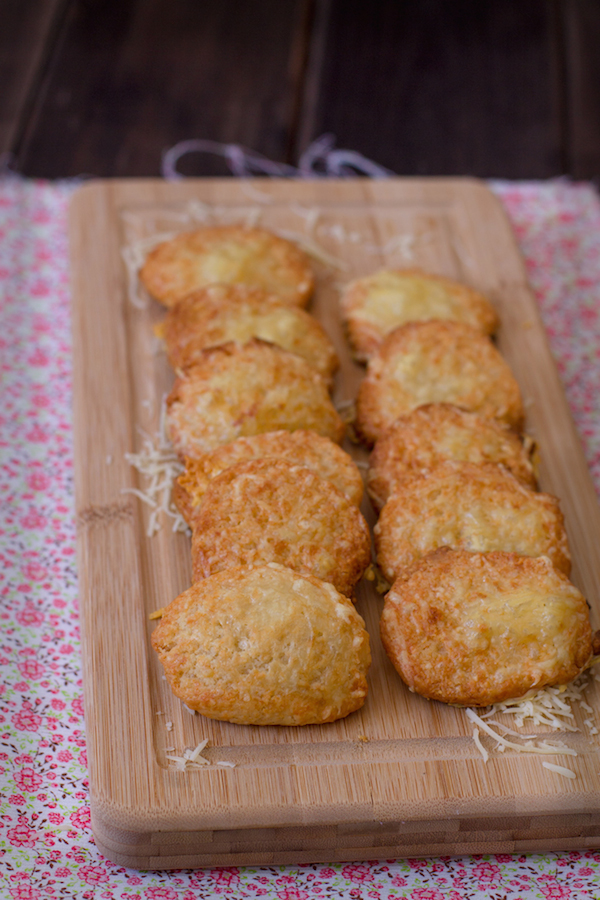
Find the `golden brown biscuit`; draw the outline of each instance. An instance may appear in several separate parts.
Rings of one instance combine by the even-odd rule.
[[[348,337],[356,358],[365,362],[393,329],[408,322],[437,319],[457,321],[470,325],[485,334],[492,334],[498,326],[498,317],[490,302],[478,291],[446,278],[426,273],[418,269],[392,270],[384,269],[355,280],[346,286],[341,298],[342,316],[347,327]]]
[[[332,722],[362,707],[367,693],[366,675],[370,664],[369,638],[363,621],[349,600],[336,592],[332,586],[309,576],[301,576],[284,567],[273,565],[231,569],[194,584],[168,606],[157,629],[152,633],[152,644],[159,657],[172,691],[189,707],[211,718],[241,724],[264,725],[305,725]]]
[[[534,489],[536,482],[529,448],[523,443],[518,434],[500,423],[460,409],[450,404],[441,403],[424,405],[399,418],[377,441],[369,462],[367,489],[376,510],[380,511],[387,499],[407,476],[428,472],[441,462],[450,461],[478,463],[491,462],[503,465],[523,484]]]
[[[244,284],[261,289],[280,298],[282,302],[297,306],[306,306],[314,289],[314,277],[307,257],[296,245],[263,229],[233,225],[206,227],[180,234],[173,239],[160,244],[150,252],[140,272],[140,279],[150,294],[166,306],[170,306],[194,291],[212,283]]]
[[[292,431],[299,429],[314,430],[338,443],[344,438],[344,425],[330,399],[325,383],[319,374],[300,357],[258,339],[254,339],[244,346],[230,343],[203,351],[200,361],[177,380],[167,400],[167,424],[170,437],[177,452],[182,456],[196,457],[240,437],[281,429]]]
[[[405,567],[440,547],[482,552],[500,550],[533,557],[548,556],[556,567],[568,575],[570,571],[570,556],[563,516],[556,498],[548,494],[534,492],[520,484],[506,469],[491,463],[482,464],[445,462],[424,475],[414,475],[406,479],[384,506],[374,532],[378,563],[388,581],[392,582]]]
[[[230,567],[274,562],[331,583],[343,594],[350,595],[370,561],[370,538],[367,525],[359,510],[339,490],[307,468],[279,459],[267,458],[238,463],[211,480],[195,516],[192,540],[192,562],[194,579],[198,580]]]
[[[282,430],[242,438],[203,455],[197,459],[186,459],[186,470],[176,481],[174,487],[174,501],[185,519],[191,526],[195,514],[211,479],[238,462],[268,457],[282,458],[290,462],[306,467],[333,484],[356,506],[360,505],[363,494],[363,483],[359,470],[350,456],[336,444],[312,431],[300,430],[292,432]]]
[[[366,441],[372,444],[398,418],[419,406],[429,403],[450,403],[490,418],[496,418],[515,428],[521,428],[524,416],[519,388],[507,364],[489,339],[468,325],[434,320],[407,324],[396,329],[386,338],[369,362],[367,373],[358,392],[356,428]]]
[[[176,369],[189,367],[199,361],[204,349],[231,341],[243,344],[256,337],[275,344],[302,357],[330,383],[339,363],[334,347],[319,322],[302,308],[286,306],[278,298],[265,294],[264,290],[238,285],[217,284],[208,286],[186,297],[170,308],[158,332],[165,342],[169,363]]]
[[[483,554],[441,550],[423,559],[399,578],[387,595],[381,620],[382,642],[393,664],[410,689],[428,698],[462,706],[484,706],[510,699],[517,699],[546,686],[567,684],[585,668],[592,655],[592,638],[587,605],[581,593],[544,557],[535,559],[501,552]]]

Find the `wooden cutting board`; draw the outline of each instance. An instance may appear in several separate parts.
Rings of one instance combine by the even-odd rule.
[[[407,690],[383,654],[377,631],[382,598],[367,581],[359,586],[358,607],[368,626],[374,655],[366,707],[338,723],[300,728],[238,726],[191,715],[170,693],[149,642],[152,611],[165,605],[190,584],[189,537],[171,533],[168,522],[153,538],[147,538],[148,508],[125,489],[145,486],[124,456],[157,430],[161,400],[174,378],[152,331],[164,311],[143,294],[123,263],[123,248],[139,249],[141,239],[192,228],[203,222],[250,222],[310,240],[325,254],[315,265],[318,285],[313,310],[333,339],[342,361],[334,399],[352,401],[364,371],[351,360],[338,315],[339,284],[383,266],[415,265],[465,282],[489,295],[503,322],[497,342],[520,383],[528,413],[527,428],[541,446],[541,487],[560,497],[574,556],[573,579],[590,601],[593,627],[600,626],[600,515],[596,497],[511,229],[499,203],[482,183],[460,179],[398,179],[382,181],[241,181],[226,179],[167,183],[157,180],[95,182],[83,186],[73,198],[70,227],[73,283],[76,488],[85,698],[93,828],[100,851],[115,862],[133,867],[159,869],[236,864],[275,864],[408,856],[556,850],[600,845],[600,741],[582,721],[590,716],[600,730],[600,692],[594,679],[586,697],[594,713],[575,711],[580,731],[562,738],[579,756],[548,758],[574,769],[573,781],[543,768],[542,757],[493,750],[487,764],[476,747],[465,712],[419,698]],[[188,772],[171,769],[164,749],[193,747],[206,737],[212,765]],[[354,457],[365,460],[366,451],[349,444]]]

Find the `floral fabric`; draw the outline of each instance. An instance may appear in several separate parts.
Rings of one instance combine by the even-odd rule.
[[[0,181],[0,598],[0,900],[51,900],[70,897],[91,900],[190,900],[220,896],[294,900],[324,898],[410,898],[414,900],[463,900],[486,897],[510,900],[572,900],[600,897],[600,851],[537,855],[365,861],[350,864],[228,868],[163,873],[128,870],[110,863],[98,853],[90,830],[77,611],[71,412],[71,349],[66,218],[72,184],[52,184],[8,178]],[[600,265],[600,202],[591,186],[554,183],[494,183],[516,230],[596,485],[600,489]]]

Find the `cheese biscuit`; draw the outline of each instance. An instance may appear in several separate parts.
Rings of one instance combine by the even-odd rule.
[[[283,460],[267,458],[238,463],[211,480],[195,515],[192,542],[192,564],[194,579],[198,580],[230,567],[271,562],[282,564],[303,574],[310,574],[334,585],[339,592],[349,595],[371,561],[369,529],[359,510],[337,488],[308,469]]]
[[[356,429],[369,444],[373,444],[396,419],[427,403],[450,403],[489,418],[495,418],[515,428],[522,427],[524,412],[520,392],[509,367],[489,338],[465,324],[435,320],[407,324],[392,331],[369,361],[367,373],[358,391]]]
[[[181,233],[174,238],[160,244],[149,253],[140,272],[140,279],[150,294],[166,306],[171,306],[194,291],[213,283],[243,284],[261,289],[280,298],[283,303],[303,307],[307,305],[314,288],[314,278],[307,256],[296,245],[264,229],[248,228],[238,225],[203,227],[194,231]]]
[[[592,637],[586,601],[579,591],[544,557],[535,559],[502,552],[481,553],[441,550],[422,560],[399,577],[386,597],[381,620],[381,636],[387,654],[403,680],[410,689],[428,698],[455,705],[481,707],[511,699],[519,699],[546,686],[567,684],[580,674],[592,658]]]
[[[516,432],[496,421],[468,412],[450,404],[440,403],[424,405],[397,419],[377,441],[370,458],[367,479],[367,490],[376,510],[380,511],[389,496],[410,475],[428,472],[441,462],[450,461],[480,463],[491,462],[503,465],[523,484],[534,489],[536,482],[531,456],[534,443],[525,444]]]
[[[175,369],[183,369],[199,361],[204,349],[231,341],[243,344],[256,337],[275,344],[302,357],[330,383],[339,363],[334,347],[319,322],[302,308],[286,306],[278,298],[265,294],[264,290],[238,285],[217,284],[208,286],[186,297],[170,308],[164,321],[157,331],[164,341],[171,366]]]
[[[348,715],[363,706],[367,693],[366,677],[371,660],[368,634],[352,603],[330,585],[274,564],[265,566],[230,569],[195,584],[168,605],[151,639],[173,693],[190,708],[208,717],[239,724],[297,726],[332,722]]]
[[[501,550],[534,557],[547,556],[556,567],[568,575],[571,563],[567,537],[558,500],[549,494],[534,492],[520,484],[508,471],[492,463],[481,464],[445,462],[423,475],[414,475],[406,479],[384,506],[374,530],[377,560],[387,580],[391,583],[403,569],[422,557],[442,546],[472,551],[488,551]]]
[[[394,270],[383,269],[354,281],[347,285],[341,297],[342,317],[346,325],[349,340],[357,360],[366,362],[390,331],[408,322],[437,319],[457,321],[470,325],[485,334],[492,334],[498,326],[498,317],[490,302],[479,292],[460,283],[416,269]]]
[[[230,342],[221,346],[204,350],[198,363],[184,372],[176,382],[167,400],[167,428],[172,443],[181,457],[196,457],[241,437],[282,429],[293,431],[299,429],[313,430],[340,444],[346,429],[330,399],[326,384],[318,373],[300,357],[258,339],[254,339],[242,346]]]
[[[211,479],[238,462],[268,457],[280,458],[308,468],[337,487],[354,505],[359,506],[363,495],[363,484],[361,475],[351,456],[330,440],[312,431],[300,430],[292,432],[279,430],[249,437],[243,437],[203,455],[197,459],[187,458],[185,472],[179,476],[174,485],[174,501],[187,522],[192,526],[196,510],[199,506]]]

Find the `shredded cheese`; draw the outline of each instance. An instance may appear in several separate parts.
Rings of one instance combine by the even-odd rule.
[[[145,434],[143,449],[138,453],[126,453],[125,458],[134,468],[148,479],[148,483],[143,491],[136,488],[125,488],[121,491],[136,496],[152,510],[149,520],[147,530],[148,537],[152,537],[161,527],[161,516],[167,516],[173,520],[172,532],[188,532],[188,526],[171,499],[173,480],[183,472],[184,468],[166,435],[166,408],[163,400],[159,429],[153,437]]]
[[[564,776],[570,779],[576,779],[576,773],[568,768],[545,761],[543,761],[542,766],[547,769]]]
[[[165,758],[175,765],[173,767],[180,771],[199,768],[212,765],[234,768],[236,764],[232,762],[223,760],[212,762],[202,754],[209,742],[208,739],[204,739],[194,748],[185,748],[182,755],[170,752],[175,749],[171,747],[165,748]]]
[[[184,749],[184,758],[191,763],[195,763],[199,761],[203,764],[208,763],[208,760],[200,759],[200,755],[207,745],[208,743],[208,739],[204,739],[192,750]]]
[[[515,724],[522,728],[526,719],[536,726],[545,726],[557,731],[575,732],[579,730],[574,723],[575,718],[571,704],[576,703],[587,712],[594,712],[584,698],[584,692],[589,683],[588,673],[583,673],[573,682],[565,686],[547,687],[525,698],[495,704],[485,713],[480,716],[472,709],[465,710],[467,716],[475,725],[473,739],[485,762],[489,759],[489,753],[482,743],[480,737],[480,730],[496,741],[495,751],[503,752],[507,749],[537,754],[577,756],[577,752],[560,741],[535,740],[536,736],[517,732],[490,718],[496,714],[508,714],[514,716]],[[566,767],[543,761],[542,766],[572,780],[577,774]],[[598,734],[598,728],[589,717],[584,722],[591,735]],[[505,739],[507,734],[521,739],[521,744]]]
[[[209,204],[208,204],[196,199],[188,201],[185,208],[188,216],[192,221],[199,222],[204,224],[211,220],[212,216],[212,210]]]
[[[473,734],[473,739],[481,754],[486,763],[489,757],[488,752],[481,742],[478,729],[474,727]]]
[[[501,723],[493,722],[486,722],[469,707],[465,711],[468,718],[483,732],[494,739],[500,746],[520,752],[563,755],[569,755],[576,756],[578,752],[561,743],[550,743],[546,741],[540,741],[538,744],[533,741],[528,741],[525,743],[518,743],[508,740],[490,727],[492,725],[502,728]]]
[[[291,211],[300,217],[304,219],[306,235],[312,236],[321,213],[318,208],[307,208],[300,206],[302,205],[292,203],[290,206]]]
[[[319,229],[319,233],[333,238],[337,243],[342,244],[348,240],[348,236],[344,226],[338,223],[330,226],[321,225]]]
[[[265,192],[260,191],[247,181],[242,180],[240,183],[241,190],[248,196],[258,202],[265,204],[269,204],[274,202],[273,196]]]
[[[531,720],[532,724],[548,726],[556,730],[577,731],[574,721],[574,715],[571,704],[584,702],[584,692],[589,682],[588,675],[584,674],[568,685],[557,687],[547,687],[535,693],[532,696],[493,705],[483,718],[488,718],[493,715],[503,713],[514,716],[515,722],[520,728],[524,723],[525,719]]]
[[[272,229],[275,233],[284,238],[297,244],[310,256],[326,265],[343,271],[347,271],[349,267],[346,262],[337,258],[330,254],[314,241],[305,235],[285,229]]]
[[[369,243],[365,244],[364,248],[367,253],[374,255],[391,256],[397,253],[405,262],[412,262],[414,258],[414,250],[415,238],[413,234],[396,234],[389,239],[384,245],[377,245]]]

